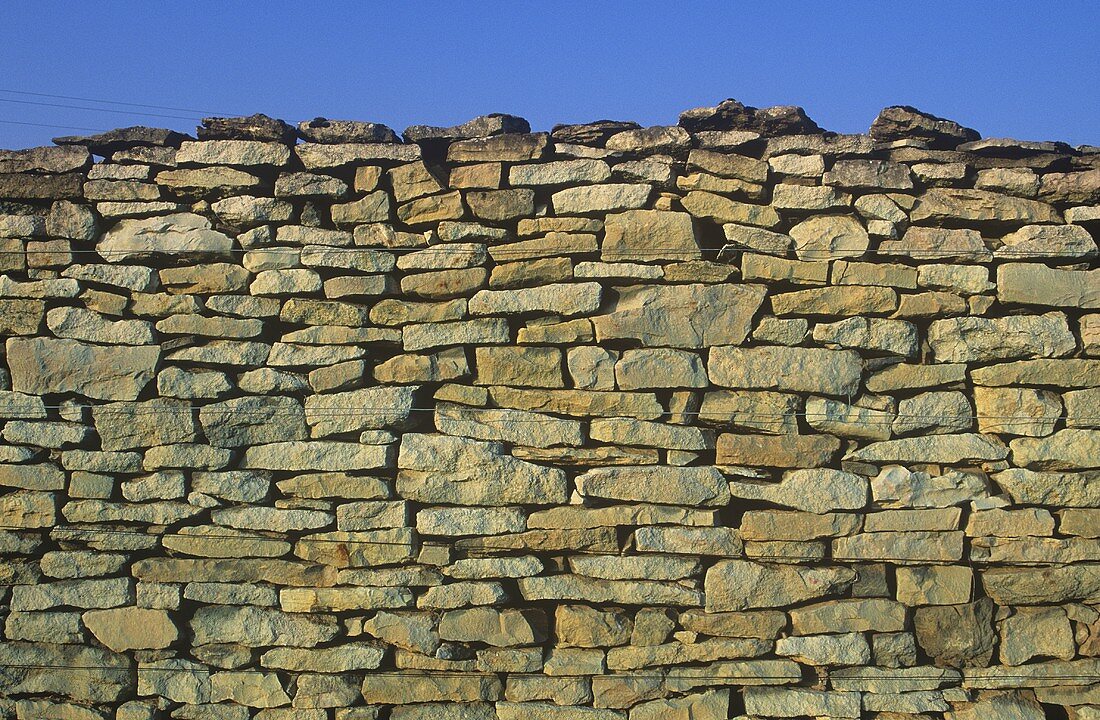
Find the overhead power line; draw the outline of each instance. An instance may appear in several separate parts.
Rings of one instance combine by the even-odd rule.
[[[126,102],[85,97],[24,91],[0,88],[0,93],[68,100],[122,106],[185,112],[203,115],[212,115],[224,117],[236,117],[242,115],[233,113],[222,113],[213,111],[179,107],[137,103]]]
[[[151,117],[187,120],[192,121],[201,120],[201,117],[174,115],[126,110],[119,110],[81,106],[66,104],[4,98],[0,98],[0,102],[35,106],[59,108],[107,113],[131,116],[135,115]]]
[[[105,131],[101,128],[94,128],[82,126],[60,125],[18,121],[6,120],[0,119],[0,123],[14,125],[60,129],[81,130],[99,133]]]

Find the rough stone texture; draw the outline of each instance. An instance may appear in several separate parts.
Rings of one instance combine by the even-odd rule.
[[[525,119],[495,113],[449,128],[413,126],[401,136],[379,123],[317,118],[295,126],[264,116],[207,119],[194,139],[170,130],[130,128],[0,155],[0,719],[180,720],[621,720],[837,717],[998,718],[1095,717],[1100,638],[1100,324],[1096,238],[1100,184],[1095,147],[994,139],[908,107],[886,108],[866,136],[825,133],[797,107],[754,108],[731,100],[685,112],[676,127],[602,121],[534,133]]]

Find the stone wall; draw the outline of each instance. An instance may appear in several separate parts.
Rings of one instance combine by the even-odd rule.
[[[886,108],[865,136],[825,133],[798,108],[753,109],[730,101],[684,113],[677,126],[648,128],[608,121],[536,134],[516,116],[487,116],[455,128],[409,127],[402,139],[384,125],[316,120],[293,127],[266,117],[206,120],[196,140],[172,131],[135,127],[0,156],[0,331],[6,339],[0,376],[0,718],[39,719],[627,720],[815,717],[1100,718],[1100,301],[1100,152],[1056,143],[980,139],[974,130],[906,108]]]

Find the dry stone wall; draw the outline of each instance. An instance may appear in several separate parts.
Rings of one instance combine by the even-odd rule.
[[[971,129],[903,107],[886,108],[865,136],[825,133],[798,108],[753,109],[729,100],[661,128],[606,121],[533,134],[523,119],[494,114],[454,128],[410,127],[402,138],[382,124],[316,120],[294,127],[266,117],[208,119],[194,139],[172,131],[133,127],[0,155],[0,331],[5,337],[0,386],[0,717],[25,719],[348,720],[716,720],[724,718],[1100,718],[1100,301],[1100,152],[1056,143],[982,139]]]

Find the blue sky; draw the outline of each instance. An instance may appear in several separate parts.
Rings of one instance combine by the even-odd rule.
[[[318,116],[379,121],[400,131],[410,124],[453,124],[490,111],[524,115],[536,129],[603,118],[635,120],[643,124],[675,124],[679,111],[733,97],[749,105],[798,104],[824,128],[840,132],[864,132],[883,105],[909,104],[972,126],[985,136],[1100,144],[1100,2],[833,2],[636,1],[482,2],[195,1],[8,1],[1,5],[0,148],[46,144],[53,135],[88,132],[39,124],[98,129],[145,124],[191,131],[202,113],[243,114],[262,112],[294,122]],[[186,109],[160,110],[10,93],[40,93]],[[28,103],[110,108],[106,112]],[[137,112],[180,116],[154,118]]]

